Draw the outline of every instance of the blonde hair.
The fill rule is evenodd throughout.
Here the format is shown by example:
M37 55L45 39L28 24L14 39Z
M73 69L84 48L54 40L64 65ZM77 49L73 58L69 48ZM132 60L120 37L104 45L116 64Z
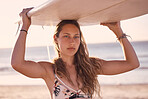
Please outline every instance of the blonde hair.
M75 66L76 71L77 75L77 80L79 76L80 80L81 79L83 86L81 89L84 93L92 95L90 96L92 97L95 92L99 97L100 95L100 88L99 83L97 79L97 74L96 70L100 70L101 73L101 63L98 59L94 58L90 58L89 55L86 44L78 23L76 20L62 20L57 26L56 33L55 31L55 36L58 38L61 31L64 25L68 24L72 24L76 26L79 29L80 33L80 43L79 48L77 52L74 57L74 61L73 63ZM67 70L66 69L65 64L61 58L60 57L60 51L56 42L55 45L55 46L58 53L58 58L54 60L54 66L53 66L55 71L59 76L63 76L72 84L73 84L70 78L70 76ZM79 85L81 85L78 82L76 83Z

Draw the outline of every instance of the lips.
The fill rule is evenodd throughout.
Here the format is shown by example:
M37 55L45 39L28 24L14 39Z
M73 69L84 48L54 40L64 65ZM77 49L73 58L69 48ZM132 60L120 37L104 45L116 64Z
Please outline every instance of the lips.
M66 49L70 50L75 50L75 48L71 47Z

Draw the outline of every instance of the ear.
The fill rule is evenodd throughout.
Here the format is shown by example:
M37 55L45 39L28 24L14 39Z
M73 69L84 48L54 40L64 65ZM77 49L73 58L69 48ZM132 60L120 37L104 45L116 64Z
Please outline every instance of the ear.
M54 35L53 38L54 38L54 42L57 43L58 43L56 35Z

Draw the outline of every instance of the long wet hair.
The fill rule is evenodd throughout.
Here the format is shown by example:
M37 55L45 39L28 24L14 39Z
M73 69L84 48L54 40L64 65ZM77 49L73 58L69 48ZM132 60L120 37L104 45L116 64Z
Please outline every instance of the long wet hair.
M76 71L77 75L77 80L78 82L78 77L81 80L83 85L81 89L84 93L89 94L93 97L94 93L98 96L100 96L100 90L99 83L97 79L98 69L101 73L101 61L95 58L89 57L89 55L86 44L78 23L76 20L62 20L57 26L56 30L54 35L58 38L60 33L61 32L64 25L68 24L72 24L76 26L79 29L80 33L80 44L78 50L75 55L74 57L74 61L73 63L75 66ZM54 59L54 65L53 67L55 71L55 73L62 77L64 77L72 84L73 84L68 71L67 72L65 64L66 65L60 56L60 51L57 43L55 43L55 47L58 54L58 58ZM81 85L77 82L78 86Z

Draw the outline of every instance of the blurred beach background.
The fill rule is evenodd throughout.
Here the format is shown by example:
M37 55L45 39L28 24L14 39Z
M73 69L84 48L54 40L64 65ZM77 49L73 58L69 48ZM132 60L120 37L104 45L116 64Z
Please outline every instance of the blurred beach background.
M19 19L19 14L23 8L36 6L48 0L5 0L0 3L0 13L1 11L0 26L1 30L0 35L0 99L49 99L50 94L43 80L41 79L35 79L29 78L17 72L12 68L10 63L12 51L17 38L19 33L16 36L16 32L18 27L18 25L14 23ZM129 72L117 75L107 75L109 76L101 75L97 76L101 86L101 91L103 99L148 99L148 15L144 15L142 16L122 21L121 22L121 26L124 32L132 37L132 39L128 38L135 50L138 56L140 63L140 67L136 69ZM110 30L105 27L99 25L90 26L82 27L82 31L88 46L90 56L94 57L98 57L107 60L119 60L124 59L122 49L119 43L120 42L116 42L116 38L114 34ZM53 34L55 30L55 27L46 27L42 28L42 26L31 26L28 32L27 39L25 60L42 61L52 61L56 56L54 51L53 42ZM48 57L48 51L51 52Z
M148 75L148 41L139 41L137 42L132 42L132 44L137 54L140 61L140 67L132 71L125 73L117 75L106 76L100 75L98 77L100 84L107 85L112 85L131 84L148 84ZM13 69L10 64L10 60L12 49L13 48L3 48L5 49L0 49L0 61L1 59L0 66L0 78L4 80L2 80L0 81L0 85L42 85L45 83L41 80L36 80L25 77L21 74L18 73L14 70ZM109 60L120 60L124 59L122 49L119 43L115 43L89 44L88 45L89 52L90 56L94 57L98 57L102 59ZM56 56L54 48L54 46L48 46L48 49L50 53L49 58L48 55L47 46L43 46L41 47L30 47L26 48L26 60L41 61L52 61Z
M108 99L109 96L110 98L111 99L147 99L148 97L148 68L148 41L139 41L137 42L132 42L132 44L137 54L140 61L140 67L136 69L126 73L115 75L105 76L107 75L99 75L98 77L102 90L102 91L106 91L101 93L104 95L104 93L105 93L104 99ZM2 48L4 49L0 49L0 61L1 59L0 66L0 89L1 87L0 99L19 99L18 95L20 92L20 99L48 99L49 97L48 89L47 89L43 80L41 79L34 79L23 76L25 75L20 74L14 70L13 69L10 64L10 60L12 49L13 48ZM99 57L106 60L119 60L124 59L122 51L122 49L119 43L115 42L116 43L108 43L92 44L88 44L88 48L90 53L90 56L95 57ZM26 50L26 60L41 61L52 61L56 56L53 46L48 46L48 49L50 52L49 58L48 55L47 46L43 46L41 47L28 47ZM2 94L4 90L15 94ZM23 95L25 95L24 93L28 94L29 95L24 97ZM41 94L36 96L37 92L38 93L41 92ZM135 92L129 92L129 90L133 91ZM40 98L42 97L42 94L44 98ZM142 90L142 93L139 91ZM29 94L30 94L31 91L31 97ZM138 94L134 93L138 92Z

